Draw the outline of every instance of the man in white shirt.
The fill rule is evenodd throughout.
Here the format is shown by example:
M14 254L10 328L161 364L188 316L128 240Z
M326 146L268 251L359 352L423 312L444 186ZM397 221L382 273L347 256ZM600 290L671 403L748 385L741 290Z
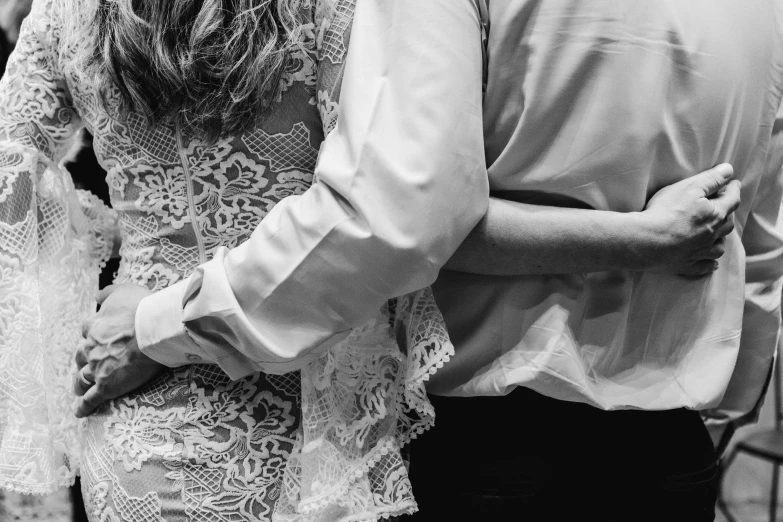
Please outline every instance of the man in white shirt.
M456 493L462 501L452 514L463 521L478 513L487 519L570 520L711 520L714 515L715 456L697 409L735 419L751 410L760 398L774 352L779 329L783 242L777 224L783 192L780 122L776 117L783 89L780 2L566 2L495 0L489 3L488 80L484 109L486 150L491 189L536 202L568 201L601 210L639 210L653 191L708 163L731 162L742 181L742 203L719 270L708 278L690 280L666 274L619 271L557 276L496 277L508 274L443 272L433 289L458 352L427 386L436 407L438 425L413 448L411 474L423 520L437 520Z

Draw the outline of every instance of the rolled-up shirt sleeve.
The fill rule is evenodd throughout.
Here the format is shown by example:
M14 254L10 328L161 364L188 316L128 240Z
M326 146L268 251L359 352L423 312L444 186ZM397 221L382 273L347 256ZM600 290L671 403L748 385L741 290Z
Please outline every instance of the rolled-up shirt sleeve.
M170 367L200 361L217 363L233 379L257 370L278 374L296 369L375 315L387 299L425 287L435 280L437 273L484 214L489 200L482 132L482 48L478 9L472 0L358 0L345 68L337 128L324 141L316 170L317 182L302 195L285 198L266 216L247 242L232 250L220 249L212 260L199 267L191 277L143 300L136 315L137 340L144 353Z

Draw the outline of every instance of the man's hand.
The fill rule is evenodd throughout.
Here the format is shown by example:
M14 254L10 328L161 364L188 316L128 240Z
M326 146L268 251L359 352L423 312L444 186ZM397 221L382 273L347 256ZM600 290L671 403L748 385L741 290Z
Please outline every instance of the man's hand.
M740 181L732 180L733 168L727 164L721 164L707 171L662 189L652 197L642 215L650 224L655 246L651 261L654 270L688 276L697 276L709 274L718 268L718 260L725 252L725 237L734 230L733 212L740 206Z
M81 418L89 415L105 402L129 393L148 383L166 370L165 366L149 358L139 350L135 337L135 315L139 302L152 292L145 288L134 284L110 285L99 293L98 302L101 306L100 310L83 324L84 343L76 353L77 374L74 385L75 392L82 397L78 405L76 416Z

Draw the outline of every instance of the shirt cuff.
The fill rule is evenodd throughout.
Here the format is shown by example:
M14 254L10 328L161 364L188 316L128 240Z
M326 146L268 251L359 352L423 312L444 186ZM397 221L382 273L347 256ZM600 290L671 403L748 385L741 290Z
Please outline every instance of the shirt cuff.
M138 346L143 353L152 359L168 367L177 367L190 364L207 363L212 362L206 352L198 346L188 334L183 323L183 302L185 293L187 289L187 281L182 281L142 299L137 310L135 318L135 329Z

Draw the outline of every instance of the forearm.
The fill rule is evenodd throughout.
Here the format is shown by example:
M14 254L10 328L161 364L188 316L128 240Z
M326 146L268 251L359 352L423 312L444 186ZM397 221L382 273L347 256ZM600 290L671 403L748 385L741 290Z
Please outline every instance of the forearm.
M301 368L313 354L330 346L376 315L388 299L423 288L436 279L439 270L486 211L488 188L482 137L480 24L473 0L371 0L357 4L338 110L339 125L324 140L315 174L319 181L302 194L283 199L267 214L247 241L230 251L220 249L189 278L141 301L137 314L137 336L140 348L152 358L171 367L197 358L218 364L234 379L255 370L279 373Z
M553 207L516 202L491 197L487 213L462 244L444 268L451 270L488 275L527 275L577 273L617 269L634 270L648 270L653 263L655 237L638 212L624 213L583 209Z

